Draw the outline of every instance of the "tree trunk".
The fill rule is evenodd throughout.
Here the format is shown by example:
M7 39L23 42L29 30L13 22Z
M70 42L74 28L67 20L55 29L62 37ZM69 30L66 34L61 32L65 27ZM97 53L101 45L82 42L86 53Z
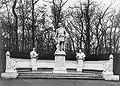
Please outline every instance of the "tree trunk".
M12 5L12 10L15 20L15 25L14 29L15 33L15 49L18 50L18 32L17 34L18 26L18 17L15 11L16 3L17 5L17 0L15 0L13 6Z
M32 0L32 39L33 43L32 41L32 47L35 47L35 36L34 29L35 31L35 26L34 13L34 0Z
M22 24L22 51L24 51L24 31L25 27L24 23L25 23L24 17L23 15Z
M89 12L90 0L88 0L87 6L86 9L86 53L88 57L90 54L90 19Z
M24 47L24 36L25 24L25 15L24 8L25 10L23 3L22 5L22 0L20 0L21 8L22 14L21 15L22 27L22 41L21 45L21 49L23 52L25 48Z
M112 51L112 37L111 39L112 35L112 29L111 27L110 37L110 41L109 45L110 43L110 48L109 52L111 55Z
M3 46L2 33L2 28L0 28L0 72L1 73L5 71L5 61L6 63L5 58L3 54ZM2 26L1 21L0 22L0 27Z

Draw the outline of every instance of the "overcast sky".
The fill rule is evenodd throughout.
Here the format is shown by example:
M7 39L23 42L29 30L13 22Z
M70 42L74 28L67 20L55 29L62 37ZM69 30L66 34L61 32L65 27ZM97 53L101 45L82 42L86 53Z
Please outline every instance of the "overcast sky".
M112 8L116 8L116 6L120 5L120 0L93 0L91 1L95 1L101 4L101 6L102 4L104 8L104 6L107 7L110 3L114 3L112 6ZM65 5L68 6L70 5L71 7L72 5L77 3L79 0L68 0L67 4ZM84 1L86 0L82 0Z
M92 1L96 1L98 4L101 5L101 9L104 10L110 5L111 2L114 4L111 6L110 11L111 9L114 9L118 11L119 8L119 11L120 11L120 0L92 0ZM67 9L70 5L71 7L74 6L76 3L78 3L78 1L80 1L80 0L68 0L68 2L65 4L63 8L64 8L64 10ZM39 2L37 3L38 5L43 5L43 4L46 4L47 5L47 13L52 13L50 12L50 5L47 3L47 4L43 0L39 0ZM81 0L81 1L85 1L85 0ZM45 1L48 1L48 0L45 0ZM52 1L52 0L49 1ZM66 0L65 0L66 1ZM87 0L86 0L87 1ZM119 6L119 7L118 7Z
M111 1L113 4L111 7L111 8L118 9L118 5L120 9L120 0L93 0L91 1L95 1L99 3L100 3L100 4L103 8L103 9L107 7L109 4L110 6ZM65 4L64 9L66 9L70 6L74 6L77 2L78 3L79 0L68 0L69 1ZM41 3L41 6L44 2L41 0L39 0L39 4L38 2L39 6ZM50 8L48 4L47 3L48 7L47 5L48 9ZM82 0L80 1L84 1L86 0ZM49 0L45 0L47 1ZM50 1L51 1L52 0L50 0ZM66 0L65 0L65 1L66 1Z

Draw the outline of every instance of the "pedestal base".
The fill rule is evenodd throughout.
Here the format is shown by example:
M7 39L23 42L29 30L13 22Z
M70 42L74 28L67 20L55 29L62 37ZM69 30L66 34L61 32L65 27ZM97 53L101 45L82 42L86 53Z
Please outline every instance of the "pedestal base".
M83 60L81 59L82 60L78 60L77 69L78 72L82 72L83 66Z
M55 52L55 63L53 73L67 73L65 63L65 59L66 53L63 51L58 51L60 52Z
M31 60L31 64L32 70L37 70L36 59L34 58L32 59Z
M32 71L37 70L37 67L32 67Z

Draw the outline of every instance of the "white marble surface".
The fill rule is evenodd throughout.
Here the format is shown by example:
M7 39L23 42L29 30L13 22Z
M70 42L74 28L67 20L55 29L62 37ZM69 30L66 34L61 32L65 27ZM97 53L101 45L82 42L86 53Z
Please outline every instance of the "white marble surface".
M66 70L66 68L77 69L79 71L81 71L83 69L89 69L100 70L104 70L104 72L109 72L113 70L113 66L112 68L113 63L113 59L101 61L84 61L83 63L83 60L75 61L69 61L67 60L66 62L65 57L66 53L64 51L62 52L55 52L55 60L36 60L32 59L34 60L28 59L20 59L10 58L10 53L7 52L6 55L6 72L16 72L15 68L31 68L32 66L33 70L35 70L33 69L37 70L37 68L54 68L56 71L56 69L59 70Z
M103 61L84 61L84 66L83 64L84 69L92 69L103 70L103 64L109 61L107 60ZM54 68L54 66L55 60L37 60L36 63L37 67L40 68ZM14 67L19 68L30 68L31 66L30 67L31 61L30 59L14 59L16 62L16 66ZM72 61L66 60L65 63L66 68L77 69L77 61Z

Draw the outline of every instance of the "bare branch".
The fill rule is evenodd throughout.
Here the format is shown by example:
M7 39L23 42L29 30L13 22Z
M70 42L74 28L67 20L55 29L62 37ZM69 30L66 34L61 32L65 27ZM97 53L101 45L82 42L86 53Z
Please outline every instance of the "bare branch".
M106 9L101 17L101 19L102 19L108 10L111 6L113 4L110 4Z
M40 0L37 0L33 3L35 4Z
M17 17L17 15L15 11L16 3L17 5L17 0L15 0L12 8L12 11L15 17Z
M62 5L61 7L62 7L69 1L67 0L66 0Z

